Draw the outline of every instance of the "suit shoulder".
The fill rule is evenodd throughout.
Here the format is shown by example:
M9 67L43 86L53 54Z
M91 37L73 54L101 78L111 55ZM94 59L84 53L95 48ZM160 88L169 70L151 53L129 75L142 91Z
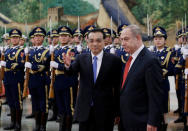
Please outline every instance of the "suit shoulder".
M109 53L104 53L108 58L117 59L117 60L121 60L119 57L113 54Z
M148 63L152 63L156 61L158 62L158 58L151 52L147 49L146 48L145 58L144 58L147 62Z

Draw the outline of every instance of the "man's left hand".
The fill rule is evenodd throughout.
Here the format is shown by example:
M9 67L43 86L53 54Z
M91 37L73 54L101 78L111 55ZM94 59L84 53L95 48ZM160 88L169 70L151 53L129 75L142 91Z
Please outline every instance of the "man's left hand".
M116 117L114 122L115 126L117 124L118 125L120 121L120 117Z

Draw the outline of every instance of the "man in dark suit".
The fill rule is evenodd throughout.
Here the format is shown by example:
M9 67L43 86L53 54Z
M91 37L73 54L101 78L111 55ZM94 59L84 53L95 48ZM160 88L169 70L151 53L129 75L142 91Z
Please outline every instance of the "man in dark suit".
M114 119L117 119L119 115L119 95L121 71L121 60L114 55L107 53L103 52L104 44L104 40L105 36L103 31L100 29L94 29L88 33L88 45L92 53L88 53L82 54L77 56L76 60L71 64L71 58L70 54L64 55L64 61L66 69L64 70L69 74L76 73L80 72L80 86L76 105L75 114L75 119L79 121L79 131L113 131Z
M135 25L130 25L124 29L120 37L124 50L130 54L129 60L128 60L124 70L123 78L121 87L120 92L120 113L121 125L122 131L157 131L157 127L159 126L162 113L162 100L163 92L161 88L162 76L162 71L160 67L160 63L143 44L141 35L141 31L139 27Z

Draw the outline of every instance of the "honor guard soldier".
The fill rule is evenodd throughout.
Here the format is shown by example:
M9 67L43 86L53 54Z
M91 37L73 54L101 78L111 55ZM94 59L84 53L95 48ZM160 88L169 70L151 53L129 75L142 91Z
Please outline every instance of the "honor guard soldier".
M179 59L179 60L175 67L175 71L176 75L180 76L179 77L178 82L178 92L180 96L181 103L180 104L182 109L180 113L180 117L175 121L176 123L183 122L184 122L184 131L187 131L188 129L188 125L187 127L188 123L187 124L188 120L188 109L187 104L188 106L187 93L188 93L187 90L187 79L188 71L187 67L188 65L186 64L187 62L188 52L187 45L184 45L188 43L187 42L186 38L188 34L188 30L183 29L180 35L179 34L179 38L178 40L180 44L181 42L182 46L181 51L182 55Z
M183 122L184 120L183 111L184 113L184 105L185 89L185 84L184 71L184 67L182 70L182 67L178 62L182 56L181 48L183 43L182 30L179 30L176 35L177 43L174 48L176 52L174 59L176 64L175 67L175 68L179 68L179 70L181 70L177 75L176 73L175 79L176 89L176 93L178 101L178 109L173 112L175 113L179 113L179 117L180 116L176 121L175 119L175 123Z
M82 46L83 36L83 32L80 28L80 30L77 28L73 30L73 37L75 45L74 52L75 50L75 57L80 54L82 53ZM79 84L78 79L78 74L76 74L71 78L73 78L73 82L74 81L72 86L73 88L73 106L75 109L77 95L78 89L78 82Z
M154 49L153 54L158 57L159 61L160 61L163 73L163 83L161 88L163 89L164 93L164 114L169 112L169 93L170 87L169 83L168 76L173 76L174 74L174 64L172 62L172 53L170 48L165 45L166 44L167 34L165 29L159 26L158 26L153 29L153 41L155 46ZM165 129L167 128L167 124L165 119L163 115L162 120L162 125L163 129Z
M173 122L176 123L184 122L185 125L186 123L186 118L184 112L185 93L185 76L184 72L185 68L185 60L183 58L183 53L182 55L184 48L182 47L183 41L183 36L184 38L182 31L183 30L179 30L177 34L177 42L179 42L175 45L176 55L177 58L175 59L178 59L178 63L175 66L176 82L175 80L176 88L176 93L178 101L178 109L173 113L179 113L179 117L178 119Z
M89 31L90 31L96 28L94 25L88 25L90 26L86 26L83 32L84 34L84 39L86 43L86 47L87 48L83 49L82 53L89 53L90 51L90 49L89 49L87 44L88 42L87 43L88 39L88 35Z
M11 45L10 38L8 33L7 33L3 35L3 41L6 45L5 46L5 50L11 47Z
M124 70L124 67L129 58L129 54L126 52L122 46L120 46L119 49L116 50L115 54L120 57L124 66L123 67ZM120 36L122 31L124 30L122 29L124 29L129 25L124 24L119 26L117 31L118 35L119 36ZM121 43L121 40L120 41Z
M22 35L22 37L20 39L19 46L22 48L26 47L24 46L26 45L24 45L27 39L28 38L24 35Z
M33 112L35 112L35 120L36 124L35 131L46 131L46 124L48 116L48 84L46 72L49 68L50 57L49 50L44 48L42 45L43 44L46 33L46 32L43 28L39 27L37 27L33 29L33 31L34 39L36 47L35 49L29 51L29 61L25 63L25 68L29 68L30 69L29 78L29 90L31 94L33 108ZM27 54L28 52L27 50L25 50L25 54Z
M55 54L54 50L57 51L58 51L60 47L58 43L59 41L59 37L58 30L54 29L51 31L51 35L49 36L51 36L51 40L50 51L54 51L49 53L52 55L53 52ZM57 120L58 110L57 103L56 102L56 98L55 100L56 97L53 98L50 98L49 105L50 109L51 108L53 113L52 117L47 120L49 121L53 121ZM51 74L51 73L52 72L48 73ZM51 76L50 74L49 76Z
M76 56L77 54L81 54L82 52L82 46L83 36L83 32L80 28L80 30L77 28L73 30L73 41L75 45L74 49L75 51Z
M24 70L24 49L19 47L19 42L22 35L21 31L17 29L12 29L9 33L11 44L12 42L12 47L7 49L7 51L5 51L5 61L1 61L1 66L5 67L5 69L4 80L3 80L6 92L6 98L8 102L9 108L10 106L11 116L11 124L7 127L3 129L5 130L9 130L13 129L16 131L20 131L21 129L21 120L23 107L22 100L22 95L21 82L24 77L22 75L24 74L20 73Z
M111 30L107 28L104 28L102 29L105 35L104 44L105 44L104 51L108 53L111 53L111 49L112 49L111 45L113 40L112 41ZM113 51L113 53L114 53L114 52Z
M29 34L31 45L32 48L35 48L36 47L34 39L34 36L33 29Z
M48 48L52 43L51 36L51 32L50 30L47 34L47 38Z
M7 50L8 49L12 46L11 45L10 40L9 33L5 33L2 38L3 38L3 46L1 48L1 54L5 54L5 53ZM3 104L7 104L7 100L5 98L5 101L1 104L5 105ZM6 94L6 90L5 92L5 96L8 96ZM6 114L9 116L10 116L10 114Z
M29 40L31 44L31 46L29 48L30 52L34 51L35 45L34 47L35 43L34 40L33 29L29 34ZM31 104L32 106L32 110L31 114L28 115L24 118L28 119L33 118L35 117L35 113L33 111L33 104ZM31 92L30 89L29 87L29 92ZM32 97L32 96L30 93L31 97ZM31 100L31 102L32 102L32 101Z
M60 118L59 131L71 131L72 125L72 113L73 99L72 88L70 88L72 85L72 78L68 76L65 75L63 69L64 69L63 54L71 53L73 59L75 53L70 49L68 45L69 41L72 36L72 32L71 29L66 26L63 26L58 29L59 37L59 41L61 45L61 47L60 48L55 50L54 53L54 61L52 61L50 62L50 66L51 68L55 68L55 77L54 88L57 105Z

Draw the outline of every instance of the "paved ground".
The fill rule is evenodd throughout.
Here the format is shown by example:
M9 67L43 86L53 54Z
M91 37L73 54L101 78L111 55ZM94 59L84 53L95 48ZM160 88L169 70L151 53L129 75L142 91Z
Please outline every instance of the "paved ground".
M168 115L168 123L169 121L168 131L181 131L183 128L183 124L174 124L173 121L178 117L177 115L172 113L176 108L177 110L177 102L175 90L174 83L174 78L172 77L169 78L171 86L170 95L170 109L171 111ZM22 131L32 131L32 130L34 126L34 119L25 119L25 117L26 115L31 113L31 106L29 98L24 101L24 107L22 123ZM10 117L7 116L7 113L9 113L9 110L7 105L3 105L2 110L0 124L0 131L3 131L3 127L7 126L10 121ZM55 122L48 122L47 125L47 131L58 131L58 124ZM73 131L78 131L78 125L76 124L74 124L72 130ZM115 126L114 131L117 131L117 127L116 128ZM49 113L49 117L51 114L51 110Z

